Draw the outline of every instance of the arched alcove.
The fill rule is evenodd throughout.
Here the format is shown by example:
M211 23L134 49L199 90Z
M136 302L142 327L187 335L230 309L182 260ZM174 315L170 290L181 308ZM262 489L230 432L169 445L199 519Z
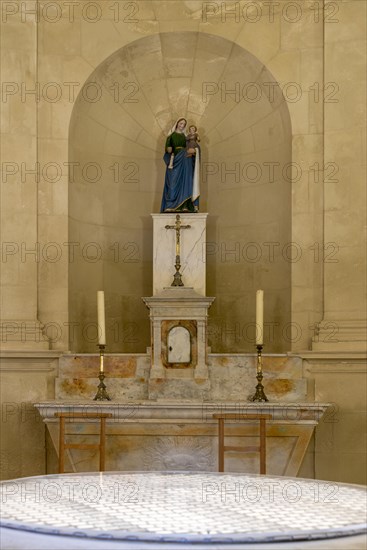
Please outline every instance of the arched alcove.
M69 242L76 242L82 251L69 266L69 303L70 321L77 323L74 340L74 351L95 351L95 331L88 323L96 323L96 290L105 289L108 351L143 352L150 343L149 316L140 297L152 294L152 231L151 212L159 212L165 169L162 159L165 137L175 118L184 116L198 127L202 149L202 194L200 210L209 212L207 238L207 294L217 298L210 312L209 339L213 352L253 351L256 288L265 289L265 339L268 351L284 351L291 348L283 332L290 320L291 278L291 199L290 167L291 159L291 128L288 107L272 75L254 55L225 38L196 32L154 34L130 44L111 54L89 77L77 99L71 118L69 137Z

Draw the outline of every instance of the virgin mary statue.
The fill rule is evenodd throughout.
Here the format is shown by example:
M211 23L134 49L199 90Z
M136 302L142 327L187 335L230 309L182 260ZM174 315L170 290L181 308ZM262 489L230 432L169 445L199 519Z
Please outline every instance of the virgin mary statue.
M198 212L200 191L199 186L200 160L200 147L197 145L194 149L190 148L186 149L186 130L187 122L185 118L179 118L170 131L167 138L165 146L165 153L163 159L166 165L165 180L161 208L160 212Z

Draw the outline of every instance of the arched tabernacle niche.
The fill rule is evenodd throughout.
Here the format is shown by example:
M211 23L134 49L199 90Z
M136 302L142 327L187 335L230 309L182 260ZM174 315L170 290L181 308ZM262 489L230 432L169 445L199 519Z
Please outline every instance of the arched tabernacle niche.
M134 42L115 52L96 68L84 85L73 110L69 136L69 160L72 165L69 176L69 241L78 243L83 253L70 263L69 280L69 303L70 321L78 323L72 347L77 352L95 351L95 332L89 323L96 323L96 290L105 289L108 350L119 352L144 352L151 341L148 313L140 298L152 294L152 224L150 213L159 211L164 178L163 148L167 131L178 116L185 116L198 127L202 150L202 196L200 210L209 212L207 231L207 295L216 297L209 319L209 343L215 352L254 351L255 290L262 287L265 292L265 340L268 351L284 351L290 348L287 327L290 322L291 273L291 189L290 174L291 152L291 128L288 107L274 78L255 56L227 39L195 32L154 34Z

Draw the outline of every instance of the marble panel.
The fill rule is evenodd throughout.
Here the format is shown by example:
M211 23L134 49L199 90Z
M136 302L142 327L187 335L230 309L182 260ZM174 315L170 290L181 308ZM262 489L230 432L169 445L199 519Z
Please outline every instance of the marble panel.
M68 401L75 400L80 396L85 399L92 401L96 395L99 382L97 373L95 379L91 378L84 379L78 378L58 378L55 382L55 387L57 392L61 399ZM147 382L143 379L138 380L126 377L122 383L120 378L115 378L112 376L105 379L105 384L107 388L107 392L111 399L115 400L117 399L126 401L130 401L148 398L147 387Z
M177 368L164 369L158 373L150 372L150 355L109 354L105 355L105 364L106 383L113 399L124 401L145 396L152 400L161 399L182 399L202 402L210 400L237 402L250 400L255 393L256 379L256 358L254 354L250 355L212 354L208 353L207 361L203 355L195 369ZM307 381L302 376L302 361L298 357L272 355L263 357L263 367L265 392L271 402L283 401L288 403L304 401L308 395ZM60 360L59 376L56 382L57 397L61 399L75 399L78 393L86 399L93 399L98 382L99 356L90 354L85 355L65 355ZM160 332L156 331L158 338L155 348L157 352L157 366L161 367L160 351L161 341ZM208 365L208 371L202 362L206 360Z
M206 222L207 214L198 213L196 214L180 214L181 221L182 225L190 225L190 228L181 230L181 272L185 287L193 287L195 291L204 296L205 296L206 275L205 262ZM176 221L176 214L153 214L153 279L153 296L172 284L174 272L176 233L173 229L166 229L165 225L174 225ZM190 230L190 239L184 235Z

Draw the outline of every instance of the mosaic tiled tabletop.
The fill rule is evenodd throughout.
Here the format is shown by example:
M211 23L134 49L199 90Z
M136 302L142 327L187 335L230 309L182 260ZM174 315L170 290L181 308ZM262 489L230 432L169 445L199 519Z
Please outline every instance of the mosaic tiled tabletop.
M316 480L240 474L165 472L124 473L108 472L109 473L65 474L22 478L1 483L1 526L9 528L50 534L113 540L188 543L234 543L315 540L366 533L366 492L364 487Z

